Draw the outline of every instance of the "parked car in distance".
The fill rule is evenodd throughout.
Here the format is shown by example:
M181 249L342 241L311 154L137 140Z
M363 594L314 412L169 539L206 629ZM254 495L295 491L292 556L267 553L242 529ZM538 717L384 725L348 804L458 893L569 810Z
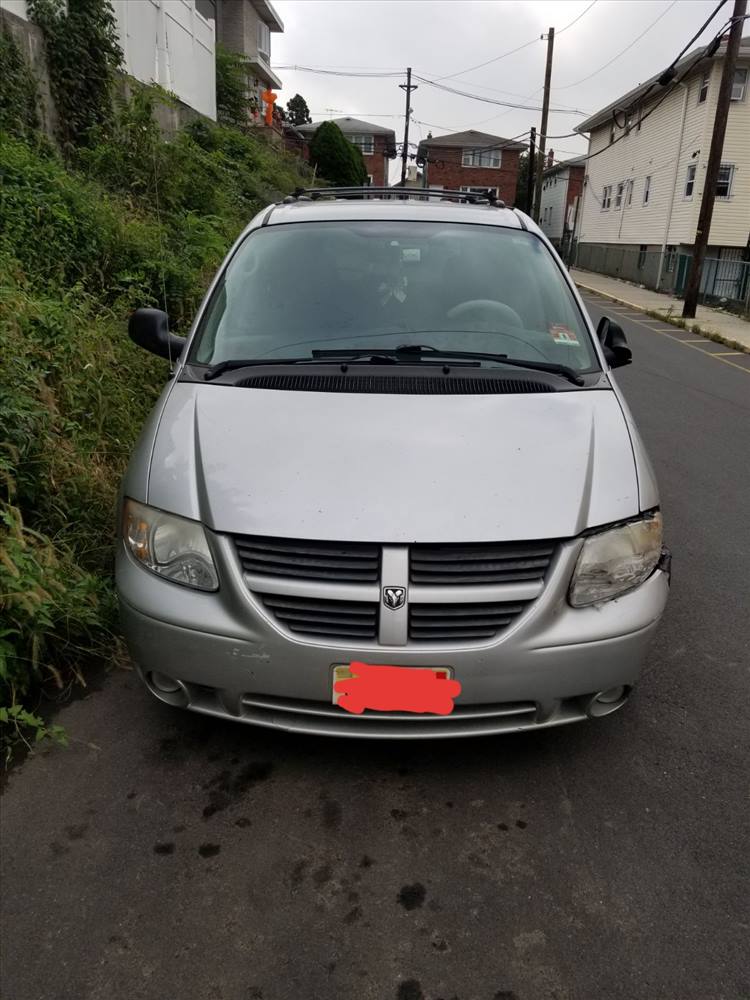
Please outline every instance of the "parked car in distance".
M396 201L375 190L304 192L263 210L239 238L215 277L186 340L169 332L166 314L146 308L132 315L129 335L141 346L171 359L174 371L143 430L122 484L116 574L123 628L139 675L161 701L219 717L301 732L370 737L466 736L539 728L610 714L627 701L668 598L669 565L654 473L611 369L631 361L623 330L605 318L595 330L574 285L546 237L527 216L475 195L405 189Z

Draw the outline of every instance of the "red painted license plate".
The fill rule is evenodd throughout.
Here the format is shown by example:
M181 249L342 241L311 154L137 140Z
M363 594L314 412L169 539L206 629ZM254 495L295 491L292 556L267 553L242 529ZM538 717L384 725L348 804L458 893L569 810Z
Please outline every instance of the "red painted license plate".
M368 664L355 661L349 664L335 665L333 671L333 702L352 714L362 714L366 709L385 712L396 711L441 715L448 715L454 710L454 699L461 693L461 684L450 676L450 668L417 668Z

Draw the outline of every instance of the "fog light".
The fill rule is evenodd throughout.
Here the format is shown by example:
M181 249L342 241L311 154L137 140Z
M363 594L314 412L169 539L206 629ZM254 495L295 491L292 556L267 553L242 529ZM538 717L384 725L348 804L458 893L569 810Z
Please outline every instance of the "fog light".
M170 694L175 693L181 690L181 686L178 682L166 675L158 672L152 672L151 679L153 686L159 691L166 694Z
M601 704L607 705L612 704L622 699L625 693L625 689L624 686L619 686L600 693L595 699L595 701Z
M160 672L149 672L143 677L151 693L162 702L175 707L183 708L188 707L190 700L189 690L183 682Z
M627 700L630 693L630 687L621 685L598 693L588 697L584 704L586 713L590 718L605 716L619 709Z

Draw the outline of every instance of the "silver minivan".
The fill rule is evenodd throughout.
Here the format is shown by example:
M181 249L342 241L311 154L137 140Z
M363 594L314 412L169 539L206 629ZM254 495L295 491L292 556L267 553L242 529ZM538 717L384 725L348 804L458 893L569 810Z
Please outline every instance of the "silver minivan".
M143 308L132 315L129 334L137 344L171 360L171 376L140 436L121 489L116 574L123 628L140 676L153 695L169 704L225 718L307 733L373 737L470 736L546 727L609 714L626 702L667 601L670 574L654 473L611 369L631 361L623 331L605 317L595 331L571 279L546 237L527 216L476 194L334 190L301 192L260 212L231 249L184 340L169 332L165 313Z

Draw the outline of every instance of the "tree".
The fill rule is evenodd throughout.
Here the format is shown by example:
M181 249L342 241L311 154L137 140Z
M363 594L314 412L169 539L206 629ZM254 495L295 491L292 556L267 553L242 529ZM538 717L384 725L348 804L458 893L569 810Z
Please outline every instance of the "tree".
M315 165L320 176L337 186L357 186L367 183L367 172L361 151L347 140L340 128L334 122L323 122L316 130L310 144L310 162Z
M311 123L312 121L308 106L305 100L300 94L297 94L288 101L286 108L287 120L293 125L297 126Z
M526 151L520 153L519 162L519 168L515 198L515 207L531 215L533 205L527 205L528 182L529 160L529 153ZM539 155L537 151L536 158L537 163Z

